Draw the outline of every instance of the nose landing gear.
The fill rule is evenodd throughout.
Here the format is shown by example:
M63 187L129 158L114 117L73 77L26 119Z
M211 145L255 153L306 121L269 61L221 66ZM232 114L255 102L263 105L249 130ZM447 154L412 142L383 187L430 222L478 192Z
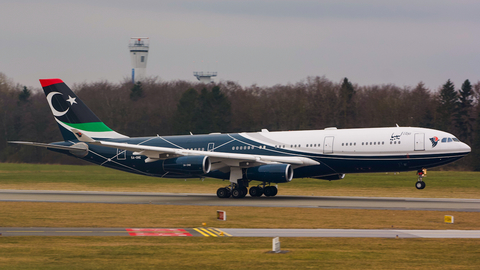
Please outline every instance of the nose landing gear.
M418 179L415 185L416 188L420 190L425 188L426 184L423 180L423 176L424 178L426 175L427 170L424 168L422 169L417 171Z

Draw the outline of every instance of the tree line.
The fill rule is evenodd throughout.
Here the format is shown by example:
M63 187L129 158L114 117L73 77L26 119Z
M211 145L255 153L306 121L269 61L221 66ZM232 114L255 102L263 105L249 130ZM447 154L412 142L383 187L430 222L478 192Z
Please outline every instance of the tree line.
M432 128L450 132L472 147L472 153L450 167L465 170L480 170L480 82L472 84L468 79L457 86L449 79L436 89L429 89L421 82L413 87L401 87L391 84L361 86L345 78L336 83L324 77L308 77L302 81L292 84L268 86L242 86L235 82L225 81L214 84L204 84L185 81L163 81L153 77L133 85L128 79L118 83L103 81L70 85L73 90L107 126L127 136L141 136L185 134L202 134L216 132L228 132L259 131L265 128L271 131L288 130L322 129L327 127L350 128L409 126ZM41 88L31 89L15 83L0 72L0 162L64 163L84 164L80 161L37 148L6 144L10 140L18 140L42 142L62 141L61 135L51 113Z

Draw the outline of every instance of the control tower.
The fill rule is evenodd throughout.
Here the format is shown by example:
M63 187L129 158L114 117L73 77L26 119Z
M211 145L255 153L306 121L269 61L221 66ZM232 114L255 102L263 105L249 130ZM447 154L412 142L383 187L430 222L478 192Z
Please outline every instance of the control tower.
M193 72L193 74L200 82L205 83L213 83L212 77L213 77L217 76L217 72Z
M132 83L143 80L146 76L146 70L147 60L149 48L149 37L131 37L129 44L129 48L132 66Z

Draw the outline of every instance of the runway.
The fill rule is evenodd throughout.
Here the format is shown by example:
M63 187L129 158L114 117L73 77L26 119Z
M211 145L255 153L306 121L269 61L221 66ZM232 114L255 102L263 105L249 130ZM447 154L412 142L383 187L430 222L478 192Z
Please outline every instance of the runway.
M248 196L242 199L219 199L215 195L201 194L146 193L134 192L106 192L62 191L16 190L0 190L0 201L47 202L90 203L140 204L179 205L227 206L275 207L339 208L348 209L375 209L398 210L424 210L447 211L457 211L480 212L480 199L459 199L437 198L406 198L362 197L306 196L286 196L278 195L275 197L252 197Z
M356 229L247 229L225 228L207 228L203 227L199 228L28 228L21 227L17 228L0 228L0 232L4 237L15 236L127 236L186 237L194 236L201 237L342 237L365 238L480 238L480 230L378 230Z

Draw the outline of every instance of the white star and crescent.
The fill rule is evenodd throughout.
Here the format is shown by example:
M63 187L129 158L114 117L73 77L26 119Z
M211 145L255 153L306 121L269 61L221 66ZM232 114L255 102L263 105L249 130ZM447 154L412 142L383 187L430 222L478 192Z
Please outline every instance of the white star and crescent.
M62 93L58 92L50 92L46 97L53 114L55 115L53 116L59 117L64 115L68 112L70 108L68 108L64 111L61 112L56 110L53 105L52 102L52 100L53 96L58 94L63 95ZM68 98L69 97L66 101L70 103L70 105L77 104L76 99L77 98L71 97L69 94Z

